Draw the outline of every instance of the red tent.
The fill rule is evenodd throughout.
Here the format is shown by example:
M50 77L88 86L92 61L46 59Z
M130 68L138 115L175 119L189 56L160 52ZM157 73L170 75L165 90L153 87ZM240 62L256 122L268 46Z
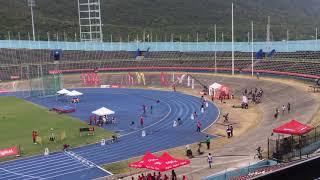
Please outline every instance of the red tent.
M219 99L221 97L224 99L230 99L232 93L231 92L229 88L225 86L222 85L217 91L215 94L215 98Z
M303 124L295 120L291 120L291 121L284 124L274 129L273 130L274 133L284 134L295 135L301 135L306 133L312 130L313 128L313 127Z
M130 163L129 166L129 167L136 168L145 168L145 166L147 163L151 163L158 160L158 157L157 157L153 154L149 152L146 152L141 160L134 162Z
M159 158L158 160L150 163L147 163L146 168L152 170L159 171L161 172L166 171L182 166L189 164L190 164L190 161L188 160L182 160L173 158L171 155L166 152L164 152Z

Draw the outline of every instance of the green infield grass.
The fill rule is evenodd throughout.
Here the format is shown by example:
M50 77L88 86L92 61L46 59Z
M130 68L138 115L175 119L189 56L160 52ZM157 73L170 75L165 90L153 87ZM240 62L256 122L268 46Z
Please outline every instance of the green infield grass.
M64 144L69 144L71 148L75 147L100 141L103 138L109 138L113 134L101 128L95 127L95 135L90 135L84 134L80 137L79 132L79 128L88 127L86 123L66 115L56 113L27 101L13 97L0 97L0 149L16 146L20 147L21 156L27 156L44 153L44 149L48 147L50 152L55 151L62 150ZM33 144L32 137L32 130L38 131L39 136L37 144ZM55 138L55 142L49 141L50 131L52 127ZM3 157L0 161L8 159Z

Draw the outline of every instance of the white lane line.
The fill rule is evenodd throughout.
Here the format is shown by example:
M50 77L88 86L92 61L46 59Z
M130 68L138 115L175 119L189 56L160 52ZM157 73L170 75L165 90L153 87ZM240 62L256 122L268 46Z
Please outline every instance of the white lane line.
M200 103L196 103L196 102L189 99L182 99L185 100L180 102L180 103L177 104L182 105L183 108L182 109L184 110L182 111L184 111L186 107L189 107L187 108L191 113L191 111L194 112L191 110L195 108L197 104L201 104ZM168 122L165 126L160 127L163 128L171 127L171 120L169 124ZM188 105L192 104L194 105L194 107L187 106L184 106L186 103L184 101L188 101L190 102L186 104L190 104ZM182 106L177 106L177 108L177 110L181 110L181 108L178 108L179 107L180 107ZM185 114L186 117L189 117L189 114ZM205 115L201 117L201 118L205 118ZM191 123L190 123L191 126L189 126L191 129L192 125ZM101 154L100 156L102 156Z
M107 150L107 146L106 148L101 148L101 146L97 147L97 150L93 151L96 153L92 153L92 150L89 151L91 152L81 153L80 155L89 157L90 154L90 158L95 160L97 159L101 159L97 157L102 157L103 159L104 155L100 153L102 152L100 151L105 150ZM126 147L122 146L124 147L117 147L115 148L119 148L117 149L121 151L117 151L115 150L114 152L118 154L120 153L121 154L120 152L124 152ZM135 144L134 147L130 147L133 148L141 147L141 143L142 145L143 143L144 142L137 144ZM175 107L174 110L178 110L178 106L174 105L173 107ZM168 140L163 140L163 142L167 141ZM152 144L151 142L150 146ZM162 128L164 127L163 125ZM170 121L171 122L171 118ZM171 127L171 123L170 124Z
M152 124L150 124L150 125L135 131L127 133L127 134L120 135L120 137L125 136L141 131L154 126L155 125L165 120L170 114L172 110L170 104L168 102L164 101L163 101L169 108L169 112L162 118L158 121Z
M84 155L88 154L92 155L95 154L99 154L101 153L94 150L98 150L101 149L101 145L100 147L98 142L97 144L96 142L97 146L91 148L86 150L82 149L78 149L78 150L72 152L77 152L79 154ZM144 129L149 128L167 119L167 117L171 114L172 110L171 106L169 106L169 113L167 114L162 118L158 121L150 125L145 127L129 133L118 136L120 137L127 136L133 133L135 133L143 130ZM111 140L111 138L109 139L105 139L107 140ZM96 152L94 153L91 152Z
M104 155L99 152L95 150L94 151L95 153L91 153L93 152L93 148L92 150L91 148L90 151L85 151L87 152L81 151L80 154L78 150L77 153L83 156L87 154L90 154L92 158L93 155L104 156ZM175 109L179 110L179 106L175 104L175 106L174 104ZM169 127L170 125L171 127L171 119L173 120L174 117L170 118L170 122L168 122L168 124L170 123ZM101 149L101 146L98 146L94 148L95 149ZM180 101L181 105L183 102L184 101ZM172 105L171 107L171 113L172 111ZM165 126L160 127L163 128L165 128ZM176 101L178 100L174 101L174 102L178 102ZM135 146L139 146L141 145L137 145ZM106 149L104 148L103 148L104 150ZM176 114L175 112L174 114ZM164 118L166 118L165 116ZM167 118L166 120L168 120ZM158 120L157 122L159 122ZM172 113L171 114L172 116ZM95 157L96 159L96 156Z
M207 134L209 134L204 132L209 128L215 123L216 123L220 116L220 110L214 103L210 102L218 111L218 113L217 117L211 124L201 131L202 133Z
M179 176L183 177L181 176L186 175L192 174L196 172L200 171L204 169L208 169L208 166L190 166L193 167L201 167L201 168L190 171L187 173L185 173L178 176L181 177ZM231 161L218 163L213 163L213 167L216 165L221 165L234 162L239 162L245 160L249 160L249 158L242 158L244 159L239 159ZM216 174L220 174L222 172L220 172L216 173L209 176L212 176Z
M105 172L109 174L108 176L110 176L115 175L109 171L108 171L105 169L97 165L96 166L96 167Z
M105 172L109 174L109 175L113 175L114 174L104 169L91 161L87 159L72 151L67 151L63 153L65 153L65 154L73 159L74 159L80 162L81 163L83 162L79 160L82 159L80 160L84 160L90 164L92 164L88 166L91 166L92 165Z
M25 162L23 161L28 161L29 164L30 160L33 162L35 162L39 160L41 161L42 159L47 158L46 156L42 155L32 155L34 156L22 157L18 159L9 160L4 162L0 162L0 166L13 165L18 164L22 165L21 164ZM58 152L54 152L49 156L51 157L55 156L59 156L63 153Z
M162 118L158 121L143 128L139 129L138 129L135 131L130 132L126 134L119 135L119 137L121 137L129 135L143 130L151 127L161 122L167 118L170 114L171 112L171 108L170 104L165 101L163 100L165 99L161 99L160 98L161 102L166 103L169 108L169 112ZM81 152L85 151L86 150L82 150L79 148L86 147L91 145L95 145L100 143L98 142L99 143L95 143L84 145L85 146L80 146L76 148L78 153ZM146 96L142 96L150 99L154 99ZM111 138L107 138L109 139L104 139L107 140L111 140Z
M191 109L194 107L195 109L197 105L201 103L196 101L195 101L192 99L185 99L187 98L183 99L183 100L188 101L195 106L187 106L189 110L191 110L193 112ZM124 160L120 160L116 161L107 163L105 164L111 164L123 161ZM126 160L128 160L138 157L142 157L140 156L134 156L136 157L131 157ZM166 150L164 150L161 150L159 151L153 153L162 152ZM189 119L189 114L188 114L186 119L189 120L188 117ZM205 115L203 115L201 119L205 118ZM180 103L183 103L183 101L180 101ZM220 114L219 108L217 108L219 112ZM195 96L190 96L193 97ZM215 104L214 106L216 107ZM178 107L177 109L179 109ZM210 121L209 119L208 121ZM204 134L206 134L205 132ZM218 117L217 118L218 120Z
M50 176L42 179L51 179L57 177L63 176L69 174L71 174L77 172L86 170L91 169L94 167L89 167L91 168L78 169L80 170L73 171L66 173L59 174L54 176Z
M65 163L63 162L69 163L70 161L71 160L67 157L63 157L63 158L64 159L60 158L55 159L57 158L48 159L47 161L41 161L36 163L32 162L19 165L20 164L17 164L13 166L3 166L6 168L15 169L19 169L24 168L24 170L31 168L34 168L35 166L36 165L47 164L51 162L55 162L50 164L51 165L58 164ZM30 164L30 166L27 165ZM30 168L27 168L28 167Z
M47 164L49 165L48 166L43 166L37 167L37 169L31 170L33 169L28 170L27 169L28 173L40 171L41 169L41 173L50 171L55 170L57 172L59 171L57 170L65 169L67 167L74 167L76 166L81 167L84 165L77 162L68 162L66 163L60 163L55 165ZM24 171L27 171L23 169L19 171L26 172ZM49 166L50 168L48 170L48 167Z
M33 176L27 175L19 173L17 173L7 170L3 168L0 168L2 170L9 173L19 176L33 178L39 179L43 179L44 178Z

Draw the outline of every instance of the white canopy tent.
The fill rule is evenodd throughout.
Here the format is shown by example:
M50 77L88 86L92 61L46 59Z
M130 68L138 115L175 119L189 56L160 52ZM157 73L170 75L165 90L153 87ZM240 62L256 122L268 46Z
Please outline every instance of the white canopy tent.
M209 95L214 95L215 97L216 90L220 88L221 88L222 85L218 83L214 82L216 83L213 83L213 84L209 86Z
M68 96L75 97L76 96L80 96L84 94L75 90L72 91L66 94Z
M69 93L70 93L70 91L66 89L63 89L56 92L58 93L56 94L61 95L65 95Z
M107 108L103 107L101 108L96 110L92 112L94 114L99 116L110 115L115 114L115 112Z

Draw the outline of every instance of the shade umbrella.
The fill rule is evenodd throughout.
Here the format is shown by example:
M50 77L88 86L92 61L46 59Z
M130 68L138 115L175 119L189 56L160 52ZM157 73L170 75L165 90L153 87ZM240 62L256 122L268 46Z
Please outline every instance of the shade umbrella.
M130 163L129 166L129 167L136 168L145 168L145 167L147 163L151 163L158 160L158 157L153 154L149 152L146 152L142 158L141 160L134 162Z
M191 163L190 162L189 160L184 160L173 158L169 153L165 152L157 159L159 160L155 161L146 164L145 168L152 170L153 170L157 171L162 172L177 168Z

